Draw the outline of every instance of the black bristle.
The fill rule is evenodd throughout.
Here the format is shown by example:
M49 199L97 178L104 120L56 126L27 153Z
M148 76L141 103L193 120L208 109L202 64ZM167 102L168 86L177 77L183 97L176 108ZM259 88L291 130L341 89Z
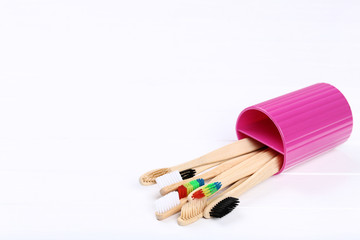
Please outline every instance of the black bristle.
M196 172L196 170L194 169L187 169L182 171L181 170L180 174L183 180L190 178L195 176Z
M227 197L218 203L212 208L210 212L210 216L216 218L221 218L230 213L239 203L239 199L237 198L231 197Z

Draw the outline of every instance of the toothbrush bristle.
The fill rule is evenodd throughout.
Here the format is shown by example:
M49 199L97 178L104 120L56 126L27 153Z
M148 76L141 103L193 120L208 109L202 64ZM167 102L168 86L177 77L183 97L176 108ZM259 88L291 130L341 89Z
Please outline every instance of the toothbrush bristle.
M228 197L222 200L213 207L210 212L210 216L216 218L221 218L226 215L230 213L235 208L236 208L239 203L239 199L237 198L232 197Z
M178 187L178 191L179 199L181 199L187 196L187 188L183 185L182 185Z
M202 190L199 190L195 192L192 196L193 199L200 199L205 197L205 196Z
M181 199L187 197L189 193L198 188L204 185L204 179L200 178L189 182L178 187L179 198Z
M178 193L175 191L173 191L162 197L156 200L155 204L156 212L160 214L161 214L168 211L169 210L180 204L180 201Z
M189 168L191 169L185 169L187 170L180 171L180 174L183 180L184 180L194 177L196 175L196 171L197 170L193 169Z
M156 182L160 188L162 188L170 185L181 181L183 180L179 172L180 171L174 171L169 173L168 173L156 178Z
M195 192L192 196L193 199L200 199L205 197L209 197L219 190L221 187L221 182L215 182L207 185L201 189Z
M200 178L196 180L199 182L200 186L202 186L206 183L205 182L203 178Z

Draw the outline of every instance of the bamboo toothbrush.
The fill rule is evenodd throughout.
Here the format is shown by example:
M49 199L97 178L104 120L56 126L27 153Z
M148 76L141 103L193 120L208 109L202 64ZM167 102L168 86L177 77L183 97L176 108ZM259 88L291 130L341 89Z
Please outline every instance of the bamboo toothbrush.
M187 202L186 198L188 194L199 187L204 185L204 179L210 179L238 164L255 155L259 153L259 151L255 151L232 159L222 163L218 166L206 173L199 175L200 179L194 179L196 180L189 179L181 182L183 185L178 185L181 183L172 184L178 186L175 192L176 188L172 188L172 192L167 193L166 195L160 198L155 202L156 210L155 215L158 220L162 220L180 211L181 207Z
M203 199L197 199L189 202L183 205L181 209L181 213L177 220L178 224L182 226L184 226L193 223L203 217L203 213L205 208L207 205L207 203L211 201L211 199L201 198ZM250 177L246 177L239 180L232 185L223 192L220 194L222 195L230 191L238 186L249 178Z
M242 162L260 152L259 151L259 150L243 155L239 156L221 163L213 169L209 171L192 178L164 187L160 190L161 195L165 195L172 191L174 191L179 188L178 187L198 178L202 178L206 180L213 178L225 171Z
M156 177L156 182L160 189L161 188L162 188L182 181L191 178L200 173L211 168L220 164L220 162L216 162L216 163L209 164L189 169L179 172L178 170L168 173L157 178Z
M246 191L277 173L281 168L283 162L283 158L281 155L277 155L257 171L245 181L235 188L213 199L206 207L204 211L204 217L207 218L213 217L216 218L220 218L228 214L238 205L239 201L238 197Z
M278 154L271 149L267 148L254 156L251 157L246 160L222 173L210 181L210 183L189 194L187 199L190 201L195 199L199 199L205 197L209 197L217 191L222 187L225 187L231 184L244 177L252 174L258 170L258 169Z
M260 143L250 138L245 138L235 142L213 151L200 157L182 164L168 168L155 169L144 174L140 177L140 183L143 185L151 185L156 183L155 179L165 174L176 170L181 171L194 168L195 167L203 165L221 161L245 154L256 150L264 146Z

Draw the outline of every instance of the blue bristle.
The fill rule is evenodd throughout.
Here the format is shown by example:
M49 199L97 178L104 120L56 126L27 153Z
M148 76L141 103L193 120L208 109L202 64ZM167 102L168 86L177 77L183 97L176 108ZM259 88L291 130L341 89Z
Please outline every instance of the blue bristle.
M202 178L201 178L197 179L197 180L200 186L203 186L204 184L204 179Z
M216 188L219 189L220 189L222 185L221 182L215 182Z

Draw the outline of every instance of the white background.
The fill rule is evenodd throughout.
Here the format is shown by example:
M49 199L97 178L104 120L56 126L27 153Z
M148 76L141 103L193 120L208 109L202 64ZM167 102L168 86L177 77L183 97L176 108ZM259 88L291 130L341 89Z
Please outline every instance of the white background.
M34 1L0 0L0 239L185 239L189 238L216 239L290 239L360 239L360 132L359 128L360 100L360 7L359 1L156 1L105 1L64 1ZM344 144L324 155L273 178L244 194L237 209L222 220L201 220L187 227L178 227L175 216L159 223L154 216L154 201L159 195L156 186L144 187L139 185L138 178L142 173L155 168L172 166L192 159L235 140L235 122L238 114L245 107L318 82L327 82L334 85L344 93L351 105L354 117L354 128L351 138Z

